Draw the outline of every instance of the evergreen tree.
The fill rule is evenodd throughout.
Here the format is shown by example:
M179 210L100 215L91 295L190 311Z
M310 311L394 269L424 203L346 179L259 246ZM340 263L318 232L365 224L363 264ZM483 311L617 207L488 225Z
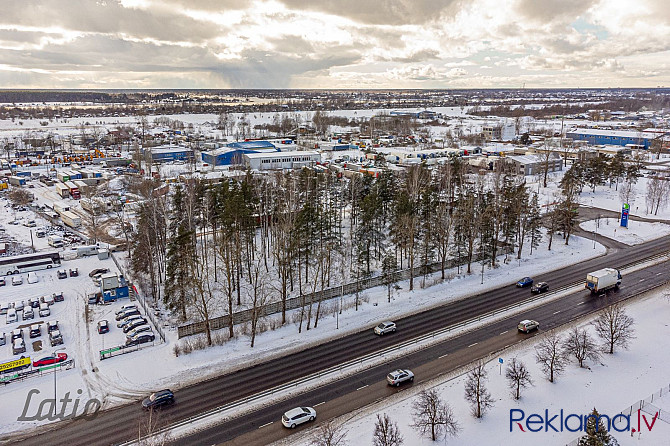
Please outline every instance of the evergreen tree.
M597 410L594 408L590 415L586 418L586 434L579 439L578 446L615 446L619 443L612 437L609 434L606 427Z
M533 249L538 247L542 237L542 233L541 229L542 225L541 212L539 202L538 193L533 193L530 204L528 208L527 222L528 226L527 232L530 238L530 253L532 256Z

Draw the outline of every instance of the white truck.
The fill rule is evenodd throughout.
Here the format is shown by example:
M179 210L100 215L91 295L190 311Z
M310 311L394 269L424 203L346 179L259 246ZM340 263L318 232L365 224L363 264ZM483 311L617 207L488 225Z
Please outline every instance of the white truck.
M621 283L622 277L619 271L613 268L605 268L600 270L593 272L587 274L585 288L590 290L592 294L603 292L613 288L618 288Z
M59 248L64 246L63 239L61 236L55 235L50 235L48 238L48 245L56 248Z
M68 226L73 228L77 228L81 226L82 222L81 221L81 217L71 211L65 211L61 213L61 219L64 224Z

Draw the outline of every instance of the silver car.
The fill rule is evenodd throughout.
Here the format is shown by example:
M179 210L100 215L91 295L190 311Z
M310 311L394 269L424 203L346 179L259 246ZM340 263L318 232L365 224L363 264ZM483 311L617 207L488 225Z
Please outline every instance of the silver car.
M404 369L398 369L393 371L387 375L387 380L388 384L394 386L398 386L404 382L412 382L414 379L414 374L410 370Z

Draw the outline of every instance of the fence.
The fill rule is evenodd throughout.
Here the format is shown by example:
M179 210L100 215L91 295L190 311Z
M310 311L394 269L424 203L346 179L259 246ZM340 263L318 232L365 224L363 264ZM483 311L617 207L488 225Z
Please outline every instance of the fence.
M670 424L670 410L664 410L651 403L657 401L664 396L670 395L670 384L663 387L658 391L646 398L635 403L619 413L628 417L633 420L637 411L644 412L652 416L656 416L660 420ZM580 438L576 438L565 446L578 446L579 444ZM668 405L670 405L670 398L668 401Z
M149 318L159 336L164 343L166 338L162 328L157 322L152 308L146 303L146 299L140 294L134 284L130 283L129 286L129 291L131 295L131 300L135 300L139 302L144 311L145 315ZM114 255L114 254L110 252L110 256L114 262L119 271L123 274L124 277L129 278Z
M352 294L362 290L384 285L384 277L379 276L370 278L360 279L359 281L325 289L315 293L310 293L295 297L286 299L286 311L300 308L304 302L315 301L325 301L339 296ZM205 322L201 321L178 326L178 338L205 332ZM282 301L265 304L258 311L259 317L280 313L282 309ZM441 271L441 262L436 262L423 267L414 268L416 280L425 273L429 274ZM210 330L226 328L230 322L230 314L209 319ZM233 324L239 324L251 321L253 309L247 309L233 313ZM395 272L398 281L410 279L410 268ZM456 259L451 259L445 263L445 269L456 267L458 263ZM499 254L505 254L511 252L503 248ZM482 258L478 256L473 259L472 263L477 262Z
M120 345L102 350L99 351L100 356L100 360L102 360L113 357L129 353L140 350L144 346L154 345L153 341L152 343L139 344L131 346Z
M30 370L22 371L12 371L4 374L4 376L0 377L0 384L6 385L15 381L22 381L33 377L42 376L50 371L61 370L64 366L67 371L75 366L75 359L70 359L59 363L37 368L31 368Z

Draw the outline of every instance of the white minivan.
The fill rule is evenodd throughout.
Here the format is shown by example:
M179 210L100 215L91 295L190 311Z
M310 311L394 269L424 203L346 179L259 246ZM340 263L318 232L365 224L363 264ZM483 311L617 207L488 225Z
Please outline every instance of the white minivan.
M46 317L51 315L49 305L45 303L41 303L39 307L39 316L42 317Z
M29 284L36 283L39 281L37 274L34 272L29 272L27 276L27 281Z
M13 323L18 321L17 313L15 309L10 307L7 311L6 318L6 323L8 324Z

